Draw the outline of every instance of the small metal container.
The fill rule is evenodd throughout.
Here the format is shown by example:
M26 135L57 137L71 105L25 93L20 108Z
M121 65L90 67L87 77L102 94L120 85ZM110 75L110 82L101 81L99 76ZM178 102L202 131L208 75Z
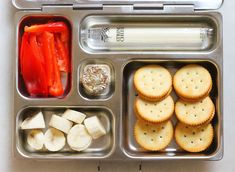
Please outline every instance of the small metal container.
M16 54L14 58L15 63L14 86L14 112L13 116L14 122L14 150L16 156L34 159L83 159L87 160L91 159L114 160L163 160L186 159L215 160L220 160L223 155L223 56L222 17L220 13L212 11L219 8L222 4L222 0L177 0L179 1L167 0L163 1L157 0L153 1L149 0L138 1L130 0L118 1L105 0L99 1L89 0L85 1L73 0L61 1L57 0L53 1L48 1L40 0L36 1L24 0L13 0L14 6L19 9L15 18L15 50ZM216 107L216 111L215 116L212 122L214 128L215 134L212 144L208 150L200 153L193 153L185 152L176 145L174 141L164 150L157 152L151 152L144 150L138 146L133 137L133 127L136 119L133 110L133 104L136 93L133 87L133 74L139 67L149 64L158 64L167 68L173 76L174 72L184 65L192 63L199 64L207 68L211 75L213 80L213 87L210 95ZM62 97L52 98L32 98L28 96L25 90L19 69L19 53L21 38L23 31L23 27L27 24L44 23L52 19L55 21L62 21L66 22L71 30L71 74L66 77L66 89L65 93ZM116 22L123 23L143 23L147 25L162 24L166 24L170 26L175 26L180 23L189 23L202 25L207 25L213 28L214 32L212 46L206 49L195 51L189 50L169 51L154 50L138 51L95 51L86 46L82 41L81 36L82 30L92 25L103 24L112 24ZM26 132L20 129L20 124L27 116L40 110L43 112L47 124L53 112L59 114L68 108L79 110L89 115L95 115L99 116L106 129L108 134L93 144L85 152L75 152L70 150L67 145L61 151L54 153L44 150L38 151L34 151L29 148L26 142ZM88 64L105 64L109 66L111 70L111 83L107 93L101 96L95 97L86 94L82 88L80 82L81 70ZM176 101L177 97L173 90L171 94ZM175 124L176 120L174 116L172 120Z

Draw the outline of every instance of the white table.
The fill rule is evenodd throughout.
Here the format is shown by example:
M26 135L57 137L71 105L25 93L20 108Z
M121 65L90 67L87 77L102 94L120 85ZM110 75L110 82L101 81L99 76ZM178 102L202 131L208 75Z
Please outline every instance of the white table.
M12 122L12 95L11 97L13 83L12 72L15 51L15 47L12 46L14 41L14 17L15 9L12 7L11 0L1 0L0 3L0 69L0 106L1 104L0 113L0 172L47 172L47 171L54 172L58 172L67 171L71 172L88 171L97 171L97 163L95 162L64 161L58 162L53 162L33 161L21 159L15 159L12 152L11 131L13 129ZM224 171L229 172L235 171L235 1L231 0L226 0L223 6L220 10L223 15L224 21L224 120L224 124L225 148L224 157L221 161L215 162L189 161L175 161L148 163L144 162L142 165L142 172L164 171L197 172L205 171L210 172ZM101 171L110 171L114 172L119 171L128 171L130 172L139 170L138 163L115 162L115 163L108 162L104 163L101 163Z

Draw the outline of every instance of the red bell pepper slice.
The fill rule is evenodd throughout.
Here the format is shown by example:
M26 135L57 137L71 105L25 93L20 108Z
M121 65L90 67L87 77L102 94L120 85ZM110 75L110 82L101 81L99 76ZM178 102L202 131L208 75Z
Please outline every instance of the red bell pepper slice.
M23 59L24 55L23 57L24 51L27 49L25 47L28 42L29 38L29 34L28 33L24 33L22 37L21 45L20 52L20 68L22 72L23 68L23 62L22 64Z
M45 66L47 77L47 79L48 87L52 86L54 78L54 71L53 73L54 68L53 57L54 59L53 54L54 53L53 50L51 48L51 42L54 41L54 37L52 33L46 32L45 31L42 35L42 48L45 59Z
M53 22L51 23L35 25L29 26L31 27L25 26L24 31L25 29L25 32L35 33L39 34L46 31L48 32L55 33L61 33L61 38L63 42L65 42L69 41L69 30L67 26L64 22Z
M29 43L26 41L24 41L24 45L23 46L21 62L19 63L23 64L21 69L24 82L26 86L26 88L28 92L32 97L37 96L46 96L48 95L48 91L46 78L46 74L43 66L40 59L36 56L34 54Z
M51 49L52 55L51 53L52 59L53 70L54 78L53 83L50 87L49 90L49 94L53 96L59 96L63 95L64 92L62 83L60 74L59 67L57 63L56 54L55 44L54 37L52 38L54 39L50 39L49 45Z
M69 68L69 57L68 50L63 43L60 38L59 35L55 35L55 46L56 50L55 48L56 53L57 61L60 71L64 72L68 72L70 71Z
M31 48L35 56L37 56L38 59L40 59L43 66L45 65L45 61L42 49L42 46L39 45L37 40L37 36L34 34L30 34L30 40L29 38Z

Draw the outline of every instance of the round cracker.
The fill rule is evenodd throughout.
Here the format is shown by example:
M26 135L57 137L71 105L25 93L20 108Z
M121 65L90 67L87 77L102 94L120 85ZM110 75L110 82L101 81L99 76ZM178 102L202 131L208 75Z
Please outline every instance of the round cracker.
M171 96L169 96L167 97L161 101L157 102L152 102L144 100L139 97L136 97L135 103L134 107L137 114L138 115L143 119L150 122L155 123L160 123L167 120L173 115L174 111L174 102Z
M175 112L177 119L183 123L190 125L200 125L204 123L209 120L215 111L215 108L213 103L210 97L206 97L206 98L200 101L196 102L186 102L182 100L178 100L176 103L175 108Z
M167 94L166 93L163 97L159 97L157 100L147 97L146 98L143 94L142 96L141 93L138 93L139 97L140 97L145 100L148 101L153 102L160 101L164 99L170 95L172 91L172 87L171 87Z
M182 99L192 101L196 100L196 101L205 97L208 95L212 87L212 79L210 74L207 69L199 65L193 64L189 65L187 65L178 70L175 74L173 80L173 85L176 92Z
M200 126L195 127L187 125L182 123L178 123L175 129L175 138L176 142L180 147L186 151L191 152L200 152L206 150L211 144L213 140L213 128L211 124L205 124Z
M145 150L157 151L161 150L167 147L170 143L173 137L173 132L174 132L172 123L169 121L165 123L157 124L152 124L138 120L137 119L134 130L134 135L137 142L142 148L147 149Z
M148 100L157 101L161 99L167 95L172 86L172 79L171 75L167 69L161 66L157 65L150 65L142 67L135 72L134 77L134 85L138 93L144 98Z

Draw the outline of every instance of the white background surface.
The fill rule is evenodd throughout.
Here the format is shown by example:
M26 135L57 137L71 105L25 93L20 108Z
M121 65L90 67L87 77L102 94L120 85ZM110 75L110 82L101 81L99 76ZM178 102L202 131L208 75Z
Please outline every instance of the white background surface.
M15 9L12 7L11 0L0 0L0 108L0 172L48 172L46 171L57 172L67 171L72 172L86 171L88 172L97 171L97 163L95 162L64 161L58 162L42 162L20 159L15 159L12 155L11 130L13 127L11 124L12 108L13 108L11 95L12 85L12 68L14 59L15 47L13 47L14 35L13 28L14 30L14 23L13 25ZM235 54L235 0L226 0L223 6L220 10L223 15L224 21L224 120L225 118L224 124L225 148L224 157L221 161L215 162L189 161L175 161L148 163L144 162L142 165L142 172L148 172L159 171L163 172L168 171L181 172L185 171L186 172L202 171L213 172L223 171L230 172L235 171ZM122 171L134 172L138 171L138 163L130 163L122 162L116 163L107 162L105 163L101 163L101 171L113 171L111 172Z

